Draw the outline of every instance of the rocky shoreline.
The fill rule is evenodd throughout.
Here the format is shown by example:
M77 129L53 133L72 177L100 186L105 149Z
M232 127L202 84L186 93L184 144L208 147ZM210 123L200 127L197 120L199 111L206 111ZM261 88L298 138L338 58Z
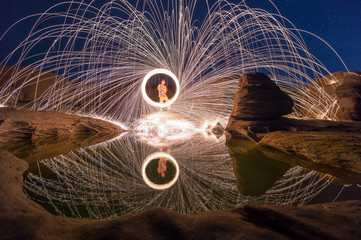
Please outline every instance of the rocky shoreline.
M280 126L277 130L270 130L258 132L253 131L249 134L252 125L256 125L260 128L260 123L254 122L237 120L231 121L227 129L227 145L232 147L233 151L241 151L245 152L257 148L266 155L276 160L304 167L308 169L330 174L342 180L347 184L361 184L361 122L343 121L338 122L323 120L299 120L286 118L282 118L267 125ZM243 139L242 147L236 143L238 139ZM240 150L236 148L245 148L247 145L243 142L249 142L247 149Z
M13 108L3 107L0 110L0 149L4 149L9 151L29 163L42 159L52 157L75 149L100 143L116 137L126 130L115 124L98 119L70 115L58 112L39 112L24 110L18 110Z
M359 110L358 105L360 99L353 97L352 111L346 111L341 102L340 107L344 110L342 117L346 120L340 121L318 120L301 120L288 118L284 116L292 112L292 99L288 97L264 73L251 73L242 75L239 81L239 89L235 97L234 107L226 128L227 144L233 152L241 151L245 152L256 148L272 159L304 167L308 169L330 174L340 179L346 184L361 184L361 121L353 121ZM345 74L342 81L347 87L354 86L354 90L349 92L353 95L358 91L361 83L361 77L356 78L354 74ZM342 84L333 91L338 92L346 87ZM243 143L238 145L236 139L243 139ZM251 141L246 145L244 141ZM266 106L274 106L272 108Z

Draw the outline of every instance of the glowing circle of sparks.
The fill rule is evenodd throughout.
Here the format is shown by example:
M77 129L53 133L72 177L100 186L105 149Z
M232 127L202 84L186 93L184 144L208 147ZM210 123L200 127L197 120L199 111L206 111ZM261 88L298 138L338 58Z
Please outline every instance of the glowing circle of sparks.
M179 174L179 166L176 160L170 155L166 153L162 152L157 152L148 156L144 161L142 165L142 176L145 183L150 187L157 190L163 190L168 188L172 186L178 180ZM162 185L156 184L150 181L146 175L146 169L147 165L153 160L158 158L166 158L174 165L176 169L176 173L173 179L169 183L163 184Z
M155 69L146 74L146 75L143 80L141 88L142 94L146 102L153 106L162 108L167 107L174 103L179 95L180 90L180 86L178 78L170 71L166 69ZM156 102L149 98L149 97L146 92L146 85L149 79L156 74L163 74L167 75L172 78L176 85L176 92L174 96L168 102L164 103L160 103Z

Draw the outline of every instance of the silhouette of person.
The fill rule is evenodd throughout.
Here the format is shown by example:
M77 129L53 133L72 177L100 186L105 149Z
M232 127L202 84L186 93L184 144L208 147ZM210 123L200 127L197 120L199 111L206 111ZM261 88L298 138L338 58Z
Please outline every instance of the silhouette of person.
M167 95L168 88L167 87L165 84L165 79L162 79L161 81L161 85L160 83L157 88L158 92L159 102L160 103L168 102L169 100L168 96Z

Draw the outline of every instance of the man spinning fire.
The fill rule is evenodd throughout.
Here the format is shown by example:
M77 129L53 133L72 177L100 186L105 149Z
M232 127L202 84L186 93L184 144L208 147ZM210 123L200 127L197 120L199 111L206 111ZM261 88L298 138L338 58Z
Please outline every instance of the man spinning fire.
M169 100L168 96L167 98L167 93L168 89L166 85L164 84L166 83L165 79L162 79L161 81L161 85L160 83L157 88L158 92L159 102L160 103L168 102Z

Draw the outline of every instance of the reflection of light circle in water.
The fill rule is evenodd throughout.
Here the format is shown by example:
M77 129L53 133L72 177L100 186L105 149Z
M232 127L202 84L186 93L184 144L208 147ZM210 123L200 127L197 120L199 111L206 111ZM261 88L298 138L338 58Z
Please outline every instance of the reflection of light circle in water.
M144 161L142 165L142 175L143 179L148 186L154 189L158 190L162 190L166 189L170 187L178 180L179 174L179 166L176 160L170 155L166 153L162 152L157 152L148 156ZM146 174L146 169L148 164L153 160L160 158L165 158L172 163L176 170L174 178L169 182L165 184L157 184L150 181Z
M141 89L143 97L146 101L148 103L153 106L162 108L167 107L174 103L176 100L179 94L180 89L179 82L178 78L170 71L166 69L155 69L151 71L144 77L142 84ZM162 103L156 102L151 99L150 98L146 92L146 86L149 79L156 74L163 74L167 75L172 78L172 79L175 83L176 87L176 91L174 95L168 102L164 103Z

